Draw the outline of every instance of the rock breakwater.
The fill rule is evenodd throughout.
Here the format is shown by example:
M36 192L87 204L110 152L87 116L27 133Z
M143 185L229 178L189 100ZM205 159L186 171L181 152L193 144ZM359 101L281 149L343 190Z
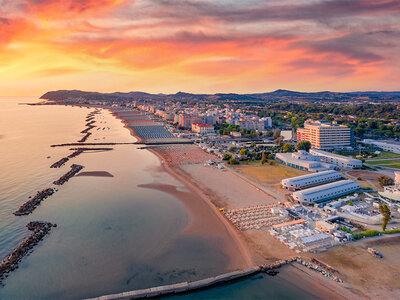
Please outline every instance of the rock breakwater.
M47 189L37 192L37 194L31 199L25 203L16 211L13 214L17 216L26 215L30 214L43 200L50 196L55 192L53 188L47 188Z
M62 185L66 182L81 170L84 168L82 165L73 164L71 167L71 170L69 171L57 180L53 182L53 184L58 185Z
M57 227L57 225L49 222L34 221L27 224L26 227L31 231L33 231L30 236L23 241L6 257L0 261L0 285L6 276L8 278L8 274L18 268L19 263L26 254L36 245L49 233L52 227Z

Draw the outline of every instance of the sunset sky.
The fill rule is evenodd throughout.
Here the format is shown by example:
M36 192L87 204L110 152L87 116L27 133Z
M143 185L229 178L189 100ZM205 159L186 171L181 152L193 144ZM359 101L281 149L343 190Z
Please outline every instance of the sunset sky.
M330 90L335 91L379 90L400 90L400 0L277 0L262 1L254 0L79 0L0 0L0 95L10 96L23 95L40 95L49 90L64 89L77 89L108 92L117 91L138 91L172 93L179 91L194 92L235 92L242 93L271 91L277 89L308 91Z

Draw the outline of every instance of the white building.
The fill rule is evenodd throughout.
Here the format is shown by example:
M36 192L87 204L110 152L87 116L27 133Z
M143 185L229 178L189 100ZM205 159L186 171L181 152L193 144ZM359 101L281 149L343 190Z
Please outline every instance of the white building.
M283 179L281 182L283 188L291 190L295 190L307 188L315 186L333 182L342 179L342 176L340 172L329 170L331 171L325 171L317 173L304 175L291 178Z
M264 128L271 128L272 126L272 118L270 117L264 117L260 119L260 120L264 122Z
M377 147L385 151L391 152L395 153L400 154L400 144L396 144L392 142L384 141L380 141L368 139L364 139L362 142L362 143L372 145Z
M322 161L322 157L313 155L303 150L299 150L298 152L292 153L278 153L275 155L275 159L280 162L288 166L295 168L312 172L318 172L335 169L335 165L323 162Z
M400 202L400 172L395 172L395 184L392 186L385 186L383 192L379 192L380 195L391 200L392 201Z
M309 153L313 155L315 155L321 157L321 160L327 163L332 164L340 168L361 168L362 166L362 161L344 156L316 149L310 149Z
M293 193L292 195L293 199L300 202L311 203L316 203L331 199L352 193L360 189L360 185L356 182L351 180L342 180L338 181L299 191Z
M202 123L192 123L192 131L201 135L204 135L211 134L215 133L214 128L213 126L208 124Z
M342 125L332 124L328 122L308 120L304 123L304 128L297 129L297 141L309 141L313 148L326 150L331 149L342 149L351 147L352 145L353 136L351 128Z
M251 130L256 130L261 131L265 129L264 122L264 121L259 120L255 120L249 119L251 120L245 119L247 120L237 120L235 121L235 125L238 125L239 127Z

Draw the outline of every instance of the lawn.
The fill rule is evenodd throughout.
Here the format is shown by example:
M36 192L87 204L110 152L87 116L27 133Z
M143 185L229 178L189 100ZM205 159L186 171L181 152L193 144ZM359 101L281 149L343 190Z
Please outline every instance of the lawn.
M400 164L400 158L398 159L394 159L378 161L366 161L367 164L375 165L379 165L396 164Z
M382 151L381 154L374 158L372 159L383 159L396 158L400 158L400 154L392 153L393 152Z
M400 160L398 164L383 164L380 166L385 167L400 169Z
M264 165L251 163L249 164L244 164L232 166L235 170L240 171L244 175L254 179L260 182L268 184L274 184L279 183L282 179L292 177L308 174L311 173L304 171L300 170L286 166L274 161L274 165L269 165L268 163Z

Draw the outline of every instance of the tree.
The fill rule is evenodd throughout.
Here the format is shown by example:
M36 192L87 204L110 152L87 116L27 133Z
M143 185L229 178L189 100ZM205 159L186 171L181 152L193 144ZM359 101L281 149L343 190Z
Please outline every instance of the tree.
M304 150L308 152L311 148L311 143L308 141L300 141L297 145L297 149L300 150Z
M234 165L238 165L239 163L239 161L237 159L233 158L231 158L228 163L229 164Z
M233 157L232 156L231 154L226 154L228 153L224 154L223 160L229 160Z
M279 146L283 143L283 139L285 139L281 136L280 136L276 138L275 141L276 145Z
M381 213L383 218L382 229L384 231L386 230L387 224L391 219L391 214L390 210L386 204L380 204L379 206L379 210Z
M264 149L262 152L261 163L263 165L264 165L266 161L266 157Z
M239 155L247 155L248 153L248 149L244 148L242 148L239 153Z
M236 151L238 149L235 147L230 147L229 150L229 152L233 152L232 153Z
M378 178L379 184L380 182L381 186L384 186L393 185L394 183L393 179L391 177L384 175L380 175Z
M274 140L275 140L281 136L281 132L278 128L277 131L276 129L273 136Z
M255 146L256 148L256 144L254 142L250 144L250 147L254 148Z
M273 160L275 159L275 156L273 154L269 154L268 157L268 159Z
M292 145L288 143L285 143L282 148L285 152L293 152L293 150L294 150Z

